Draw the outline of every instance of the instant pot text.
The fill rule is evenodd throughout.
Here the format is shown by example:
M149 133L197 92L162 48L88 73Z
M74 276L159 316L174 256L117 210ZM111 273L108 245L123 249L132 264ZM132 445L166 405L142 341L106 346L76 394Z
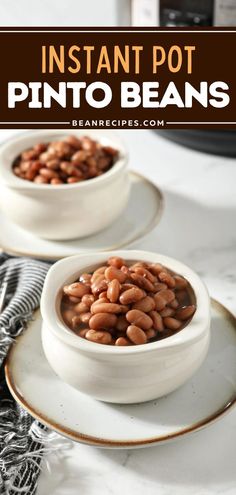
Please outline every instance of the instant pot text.
M196 104L204 108L212 107L217 108L223 108L230 104L229 84L222 80L203 80L197 83L193 83L193 75L199 71L198 52L196 45L152 45L152 47L143 45L79 45L75 44L70 46L50 44L41 46L41 53L37 53L42 80L38 81L8 81L8 108L13 109L23 102L28 108L37 109L43 108L49 109L55 106L63 108L79 108L86 103L89 107L99 109L108 107L115 98L121 108L164 108L171 106L182 108L191 108ZM122 77L118 90L113 88L113 81L116 76ZM149 80L144 80L143 73L148 64L149 72L153 77ZM49 83L44 79L51 75L55 76L55 83ZM67 74L71 75L69 82L65 80Z

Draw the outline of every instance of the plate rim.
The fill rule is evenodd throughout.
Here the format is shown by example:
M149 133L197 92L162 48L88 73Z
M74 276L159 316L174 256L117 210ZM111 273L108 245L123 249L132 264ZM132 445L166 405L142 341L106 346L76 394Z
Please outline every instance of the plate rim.
M99 251L104 252L111 250L119 249L126 246L130 245L137 241L142 239L158 225L163 215L164 208L165 204L164 197L162 190L154 182L143 175L142 174L131 169L128 171L129 175L137 178L148 184L152 188L159 200L159 205L156 209L150 222L138 233L131 239L127 241L122 241L116 244L99 250ZM56 261L65 258L69 254L61 256L53 255L48 255L40 253L34 253L23 250L19 250L9 247L2 242L0 244L0 250L10 255L25 256L38 259L49 261ZM79 253L75 251L75 252L69 256L72 256Z
M14 353L15 345L12 345L6 359L5 366L5 371L6 381L9 388L10 392L14 398L31 416L45 425L49 428L66 437L76 442L77 442L100 447L113 448L132 448L143 447L162 443L184 437L189 434L196 432L212 424L225 415L236 406L236 392L228 402L207 417L185 428L166 435L161 435L144 439L118 441L120 440L109 440L98 437L77 432L71 428L65 427L41 413L37 409L30 405L27 401L21 394L14 383L14 379L11 370L11 359ZM221 303L211 297L211 305L217 310L223 314L226 319L230 321L236 332L236 316L227 308ZM16 340L16 341L22 337L21 334ZM39 308L35 313L40 313Z

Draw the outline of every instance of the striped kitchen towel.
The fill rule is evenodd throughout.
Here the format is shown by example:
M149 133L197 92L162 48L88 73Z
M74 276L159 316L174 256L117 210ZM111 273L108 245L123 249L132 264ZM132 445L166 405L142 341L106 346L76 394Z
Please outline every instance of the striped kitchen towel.
M31 320L33 312L39 305L41 293L46 275L50 265L44 262L25 258L16 258L0 253L0 291L3 283L7 282L6 306L0 316L0 491L1 495L15 495L20 493L30 495L35 494L40 468L41 459L47 449L48 434L46 428L35 420L23 409L16 403L9 393L5 381L3 363L9 349L16 336L20 334L25 327L27 321Z

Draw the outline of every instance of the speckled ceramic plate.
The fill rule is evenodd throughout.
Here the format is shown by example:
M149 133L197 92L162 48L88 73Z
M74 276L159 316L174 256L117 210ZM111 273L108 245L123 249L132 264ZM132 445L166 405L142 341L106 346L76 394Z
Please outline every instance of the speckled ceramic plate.
M19 403L33 416L52 429L76 441L103 447L118 448L127 448L147 446L177 438L193 432L205 427L221 417L236 404L236 319L219 303L212 301L212 336L208 356L195 376L177 391L160 399L141 404L129 405L116 405L99 402L77 391L60 380L52 370L47 362L42 349L40 335L41 319L39 311L35 315L35 320L29 324L28 328L12 348L9 354L6 365L6 378L12 394Z
M96 250L103 251L120 248L129 244L141 238L154 228L158 223L162 215L163 207L163 197L161 192L157 186L142 176L134 172L130 172L131 188L130 198L126 209L120 218L110 227L95 235L86 238L68 241L52 241L39 238L18 227L10 222L4 215L0 213L0 248L11 254L30 256L36 258L54 260L72 255Z

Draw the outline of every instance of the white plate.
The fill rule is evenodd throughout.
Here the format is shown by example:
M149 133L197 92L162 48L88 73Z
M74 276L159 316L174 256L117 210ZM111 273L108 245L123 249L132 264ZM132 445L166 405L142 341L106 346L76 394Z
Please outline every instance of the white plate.
M8 385L14 398L33 416L52 429L79 442L105 447L124 448L147 446L166 441L188 434L206 426L219 418L236 403L236 320L221 304L212 301L212 336L209 353L204 363L191 380L175 392L163 398L142 404L130 405L116 405L99 402L77 391L60 380L52 370L47 362L42 349L40 335L41 318L38 311L34 320L10 351L6 365L6 374Z
M122 247L127 245L141 238L156 226L161 217L163 208L163 197L161 192L158 187L142 176L134 172L130 172L131 188L130 198L126 209L121 217L110 227L95 235L86 238L67 241L51 241L39 238L31 234L10 222L4 215L0 213L0 247L5 251L11 254L30 256L36 258L54 260L72 255L96 250L105 251Z

